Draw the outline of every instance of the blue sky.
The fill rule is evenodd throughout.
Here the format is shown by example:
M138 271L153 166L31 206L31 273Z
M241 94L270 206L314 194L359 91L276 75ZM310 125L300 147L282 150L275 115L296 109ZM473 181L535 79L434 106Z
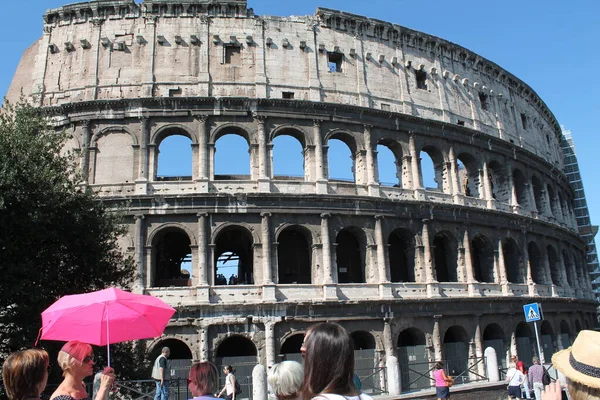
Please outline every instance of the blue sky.
M305 0L301 1L281 0L248 0L248 6L254 8L256 15L312 15L318 6L337 9L395 23L440 37L463 46L498 64L530 85L541 97L553 112L560 124L573 131L577 151L593 223L600 224L600 179L597 174L600 137L599 122L595 120L600 116L600 80L597 76L600 63L600 0L527 0L485 1L477 0L431 1L425 2L398 0ZM46 9L59 7L69 2L64 0L28 0L23 2L15 1L3 1L0 28L0 97L5 94L22 52L42 35L42 15ZM293 168L279 172L294 174ZM381 180L388 181L392 179L384 176Z

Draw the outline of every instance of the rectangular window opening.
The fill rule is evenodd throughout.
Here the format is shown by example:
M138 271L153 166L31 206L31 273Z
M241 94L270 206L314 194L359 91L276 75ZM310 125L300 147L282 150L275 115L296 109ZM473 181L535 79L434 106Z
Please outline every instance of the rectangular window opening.
M427 75L425 71L420 70L416 70L415 73L417 89L422 89L426 90L427 89L427 85L426 81L427 79Z
M225 52L224 57L224 63L227 64L240 65L241 63L241 47L236 45L228 45L224 47Z
M465 121L461 120L457 120L457 125L461 126L465 126Z
M526 115L522 113L521 112L521 116L522 128L526 130L527 130L528 126L528 119Z
M488 95L485 93L479 92L479 99L483 110L488 110L489 106L488 99Z
M294 92L282 92L282 98L285 99L294 99Z
M342 69L343 53L329 52L327 54L328 60L328 64L329 72L342 72Z
M390 104L385 103L381 103L381 109L385 111L390 111L391 109Z

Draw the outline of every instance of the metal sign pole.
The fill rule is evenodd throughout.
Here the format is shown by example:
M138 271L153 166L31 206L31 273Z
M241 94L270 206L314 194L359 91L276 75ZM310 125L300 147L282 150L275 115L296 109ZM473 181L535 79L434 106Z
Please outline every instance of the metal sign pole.
M540 365L542 365L545 363L544 354L541 347L540 342L537 325L537 323L538 322L534 321L534 328L536 337L538 352L538 356L540 361Z

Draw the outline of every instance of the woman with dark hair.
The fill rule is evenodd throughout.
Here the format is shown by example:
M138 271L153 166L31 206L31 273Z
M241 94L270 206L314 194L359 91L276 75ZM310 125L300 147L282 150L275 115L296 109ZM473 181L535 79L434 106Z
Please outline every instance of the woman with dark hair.
M192 400L202 400L215 399L214 393L218 390L218 369L213 363L205 361L193 364L190 369L188 381L188 385L191 392L194 397Z
M45 388L47 383L49 368L49 358L48 354L45 350L37 349L29 349L27 350L15 352L10 354L5 361L2 368L2 376L7 395L10 400L39 399L41 394Z
M70 341L65 344L59 352L57 359L59 365L63 372L64 379L51 396L50 400L86 400L90 399L83 381L84 378L93 374L94 362L94 356L92 348L89 344L77 341ZM96 395L96 400L104 400L114 381L114 370L108 366L103 372L100 381L100 387Z
M302 393L301 397L305 400L315 399L320 400L372 400L370 396L360 393L353 382L354 372L354 345L350 335L341 325L334 323L321 323L311 328L302 346L304 357L304 377Z
M236 388L239 387L236 383L236 378L234 374L235 372L234 368L230 365L227 365L222 369L226 376L225 379L225 384L220 393L219 391L218 397L222 397L221 396L225 391L227 400L235 400L237 393L238 395Z
M450 399L450 394L449 387L454 383L454 379L446 374L442 362L437 362L434 366L433 377L434 375L436 390L436 398L439 400L446 399Z

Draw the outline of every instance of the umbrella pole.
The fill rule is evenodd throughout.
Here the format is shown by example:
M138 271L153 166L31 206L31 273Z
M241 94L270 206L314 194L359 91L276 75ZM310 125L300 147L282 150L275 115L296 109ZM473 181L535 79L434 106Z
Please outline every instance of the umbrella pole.
M107 344L107 360L108 366L109 368L111 364L110 361L110 343L109 324L109 309L110 308L106 307L106 324Z

